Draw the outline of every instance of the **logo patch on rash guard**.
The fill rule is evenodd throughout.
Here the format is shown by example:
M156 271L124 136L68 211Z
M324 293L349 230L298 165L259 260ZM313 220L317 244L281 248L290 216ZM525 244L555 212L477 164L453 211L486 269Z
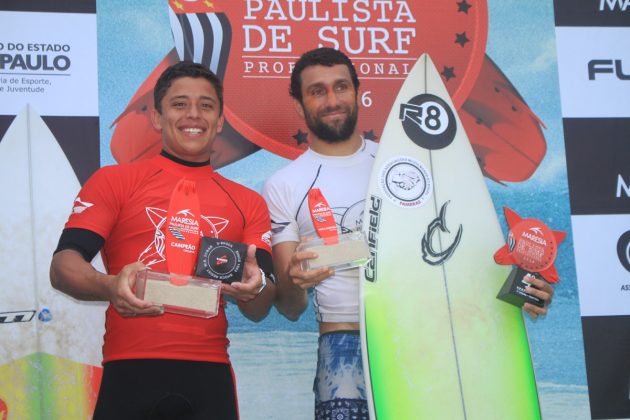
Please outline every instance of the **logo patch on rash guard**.
M261 237L262 242L263 242L270 246L271 248L271 238L272 232L270 231L266 231Z
M93 206L95 204L84 201L81 200L79 196L78 195L74 201L74 203L72 211L73 214L78 214Z
M271 233L274 234L282 232L290 223L291 222L276 222L272 220L271 222L272 226L272 228Z

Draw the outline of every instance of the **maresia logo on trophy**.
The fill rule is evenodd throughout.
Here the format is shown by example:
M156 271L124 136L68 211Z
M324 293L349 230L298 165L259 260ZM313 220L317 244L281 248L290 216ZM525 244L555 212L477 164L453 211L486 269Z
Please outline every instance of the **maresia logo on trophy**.
M526 301L540 307L544 306L544 300L526 293L525 288L530 285L523 279L528 274L551 283L556 283L560 280L554 264L559 245L566 236L566 232L553 231L541 221L529 218L523 219L511 209L504 207L504 212L509 228L506 244L495 253L494 258L498 264L513 264L514 267L499 293L497 298L517 306L522 306Z

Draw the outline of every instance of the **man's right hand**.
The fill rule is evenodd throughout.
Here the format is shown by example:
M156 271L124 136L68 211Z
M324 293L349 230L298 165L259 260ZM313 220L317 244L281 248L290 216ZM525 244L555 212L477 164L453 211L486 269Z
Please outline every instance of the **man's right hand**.
M54 254L51 264L50 271L51 285L56 289L77 299L87 301L109 301L122 316L149 315L158 315L163 313L162 307L140 299L136 298L132 291L136 281L136 273L145 267L142 263L137 262L126 265L116 277L99 272L76 251L72 249L65 249Z
M317 253L310 251L297 251L298 242L288 241L274 245L272 249L273 253L273 257L274 269L276 277L276 306L277 310L290 320L296 321L306 308L308 304L308 288L313 287L332 275L333 270L326 268L321 268L314 270L304 271L301 267L302 261L317 257Z
M321 267L317 269L306 271L302 270L302 261L310 259L317 258L318 256L315 252L309 251L295 251L290 258L288 269L288 275L293 284L305 290L311 287L314 287L322 282L326 279L334 274L334 270L327 267Z
M144 264L140 262L134 262L123 267L119 274L110 279L109 284L109 300L118 313L124 317L131 317L141 315L161 315L164 311L163 307L141 299L137 298L133 292L136 281L137 272L145 268Z

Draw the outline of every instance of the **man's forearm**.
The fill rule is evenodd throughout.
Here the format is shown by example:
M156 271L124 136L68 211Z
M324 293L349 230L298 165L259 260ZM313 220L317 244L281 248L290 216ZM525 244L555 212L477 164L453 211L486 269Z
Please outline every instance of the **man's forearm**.
M277 244L273 246L273 260L276 283L276 300L275 305L279 312L292 321L296 321L306 308L308 301L307 291L294 283L289 273L291 262L299 243L288 241Z
M256 322L260 321L266 317L275 299L276 293L276 287L272 282L268 282L267 285L257 297L247 302L237 301L239 308L244 315L249 319Z
M80 253L71 249L67 249L56 253L53 257L50 269L50 277L52 286L56 289L68 295L80 300L93 301L109 301L109 288L110 276L99 272L94 269L92 265L84 260Z
M292 321L297 321L306 308L308 303L308 296L307 291L294 284L288 276L277 276L277 298L275 304L279 312Z

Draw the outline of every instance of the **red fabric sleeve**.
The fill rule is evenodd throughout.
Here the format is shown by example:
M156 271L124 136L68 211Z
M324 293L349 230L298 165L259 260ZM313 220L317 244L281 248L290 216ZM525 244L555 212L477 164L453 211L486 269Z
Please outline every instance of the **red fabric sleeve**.
M89 230L98 234L106 240L112 228L117 221L123 194L126 177L120 174L119 166L108 166L100 169L90 177L75 199L72 211L64 228L80 228Z

